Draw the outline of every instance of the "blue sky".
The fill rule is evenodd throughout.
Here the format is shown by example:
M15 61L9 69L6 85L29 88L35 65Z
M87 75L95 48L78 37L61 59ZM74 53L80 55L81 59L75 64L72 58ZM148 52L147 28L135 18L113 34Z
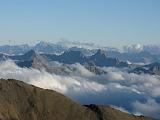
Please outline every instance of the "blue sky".
M138 43L143 44L160 44L160 0L0 0L0 44L7 44L9 40L15 41L12 43L19 44L26 43L33 44L40 40L55 42L61 39L65 39L73 41L88 42L93 42L102 45L119 47L123 45Z

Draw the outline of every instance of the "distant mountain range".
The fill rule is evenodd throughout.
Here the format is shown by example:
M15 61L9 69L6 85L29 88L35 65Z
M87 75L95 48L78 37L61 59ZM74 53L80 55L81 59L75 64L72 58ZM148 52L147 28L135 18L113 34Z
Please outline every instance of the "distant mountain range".
M71 64L75 64L78 63L84 66L90 71L95 73L98 74L107 73L100 68L103 67L111 67L124 68L128 68L130 73L131 72L138 74L144 73L147 74L153 74L160 75L160 63L158 62L154 62L149 64L143 65L137 65L133 63L126 61L122 61L117 58L109 57L109 56L106 51L99 49L96 53L90 56L88 56L84 55L81 51L78 51L68 50L63 53L59 55L55 54L48 54L44 53L40 54L32 50L29 51L24 54L20 55L14 55L0 54L0 60L3 61L10 59L14 61L15 61L16 64L21 67L33 67L38 69L45 68L45 70L51 73L63 73L63 74L67 73L66 69L70 69L71 71L71 67L67 65ZM50 64L54 61L56 61L65 65L62 66L60 67L54 67Z
M10 59L14 61L18 66L23 67L33 67L38 69L45 68L48 72L61 73L66 74L68 69L72 70L69 65L70 64L74 64L78 63L84 66L89 70L97 74L107 73L100 68L103 67L110 67L125 68L130 69L127 71L132 72L138 74L144 73L147 74L153 74L160 75L160 63L159 65L160 59L160 55L158 54L151 54L151 53L147 51L133 52L118 52L118 51L114 49L110 50L100 49L94 48L96 49L89 49L81 47L76 47L78 46L67 48L69 47L64 46L61 44L56 44L44 42L41 42L35 45L36 46L31 47L27 45L11 46L6 45L4 46L0 46L0 61L4 61ZM56 61L60 63L65 64L63 66L54 68L52 65L52 61Z
M128 63L124 61L120 61L119 59L115 58L108 57L103 51L99 49L96 53L90 56L86 56L80 51L66 51L62 54L61 55L49 54L43 54L41 55L49 60L53 61L57 61L61 63L70 64L80 63L80 64L84 65L86 64L92 66L97 65L95 66L106 67L128 67L129 65Z
M23 54L30 50L31 49L33 48L26 44L23 45L18 45L12 46L8 45L0 46L0 53L4 53L7 54L12 55L15 54L13 55L18 54Z
M33 62L34 57L42 57L48 61L57 61L61 63L68 64L72 64L79 63L83 65L87 64L88 65L94 66L94 65L102 67L127 67L130 65L126 62L123 62L116 58L111 58L107 56L106 55L103 51L99 49L95 54L90 56L86 56L80 51L66 51L62 54L61 55L51 54L38 54L33 50L31 50L26 53L22 55L9 55L1 54L0 58L3 60L10 59L15 61L16 63L22 67L23 67L23 65L20 65L22 63L28 62L26 63ZM25 67L29 67L29 65L24 65L24 68Z
M106 52L106 56L109 58L117 58L121 61L129 61L133 63L146 63L160 61L160 54L156 53L149 52L146 47L144 51L136 52L120 52L116 49L113 48L101 47L89 48L85 47L81 46L77 46L77 45L78 44L82 45L79 43L77 43L76 42L76 46L70 46L65 45L65 43L53 43L43 42L44 41L40 42L34 46L30 46L26 44L22 45L9 46L9 45L0 46L0 53L4 53L10 55L20 55L24 54L30 50L34 50L36 52L40 54L57 54L59 55L63 53L63 52L74 51L78 51L82 53L86 56L90 56L94 54L100 49ZM89 43L89 47L91 47L92 44L90 44ZM88 44L86 44L84 45L88 45ZM75 43L73 44L74 45Z
M30 46L26 44L22 45L8 45L0 46L0 53L3 53L11 55L16 55L23 54L30 50L33 50L37 52L38 53L45 53L60 54L65 51L67 50L76 51L80 51L84 53L82 54L88 55L92 54L96 52L96 49L88 49L81 47L73 46L69 47L65 45L64 45L61 43L57 43L53 44L55 43L44 42L42 41L38 43L34 46Z
M124 113L108 106L96 105L93 104L89 105L82 105L73 101L61 94L51 90L47 90L32 86L20 81L10 79L8 80L1 79L0 82L0 119L3 120L154 120L152 119L147 117L141 116L137 116L126 113Z

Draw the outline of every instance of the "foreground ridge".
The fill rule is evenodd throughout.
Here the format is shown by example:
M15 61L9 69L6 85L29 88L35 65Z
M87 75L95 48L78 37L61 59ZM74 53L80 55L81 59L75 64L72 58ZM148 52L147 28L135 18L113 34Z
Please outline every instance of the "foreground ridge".
M0 120L151 120L153 119L142 116L137 116L121 112L122 111L116 110L108 106L101 106L90 104L92 105L87 105L83 106L78 103L74 102L68 98L61 94L51 90L42 89L31 85L29 85L21 81L10 79L6 80L2 79L0 79Z

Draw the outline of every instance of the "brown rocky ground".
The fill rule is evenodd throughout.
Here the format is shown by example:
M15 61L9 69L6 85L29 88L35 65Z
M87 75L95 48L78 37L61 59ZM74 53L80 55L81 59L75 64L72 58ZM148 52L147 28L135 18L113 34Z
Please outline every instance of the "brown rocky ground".
M78 103L74 102L68 98L56 92L55 91L42 89L31 85L29 85L23 82L15 80L5 80L1 79L0 82L0 120L152 120L149 118L141 116L139 117L125 113L122 112L118 110L116 110L108 106L104 106L90 105L83 106Z

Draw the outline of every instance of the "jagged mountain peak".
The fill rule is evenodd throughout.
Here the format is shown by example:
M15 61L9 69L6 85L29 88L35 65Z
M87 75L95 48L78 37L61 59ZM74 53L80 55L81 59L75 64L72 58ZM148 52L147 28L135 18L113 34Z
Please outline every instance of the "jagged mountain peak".
M82 52L81 51L71 50L67 50L69 51L66 51L62 54L64 55L66 55L73 56L71 55L76 56L74 55L79 56L84 56Z
M102 56L107 57L106 51L102 50L103 49L98 49L96 53L95 52L95 56Z
M43 41L41 41L34 46L38 47L43 46L47 46L51 44L51 43Z
M30 57L34 57L38 54L32 49L30 50L23 55L24 56Z

